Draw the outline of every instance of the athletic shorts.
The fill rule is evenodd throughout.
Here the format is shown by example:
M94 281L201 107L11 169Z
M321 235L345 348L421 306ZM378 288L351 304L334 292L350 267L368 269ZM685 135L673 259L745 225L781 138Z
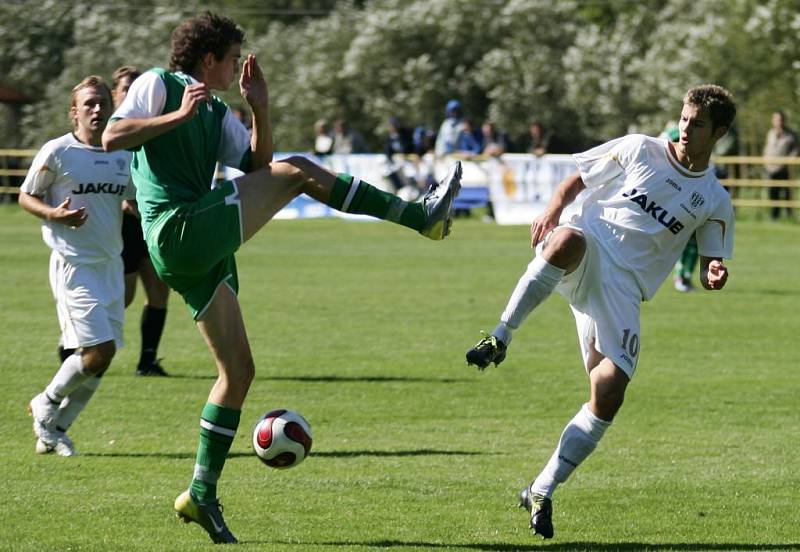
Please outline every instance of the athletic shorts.
M641 344L640 329L640 306L642 298L641 291L632 273L616 265L608 256L603 254L594 238L579 227L566 225L582 232L586 240L586 252L577 269L563 278L556 289L570 304L575 320L584 363L586 365L593 347L632 378L638 362Z
M238 280L234 255L242 242L241 208L238 189L234 181L226 181L195 202L184 204L161 214L147 230L146 237L151 260L156 271L163 281L183 297L195 320L203 315L220 285L228 284L234 292L238 292Z
M122 253L122 257L124 265L124 273L129 274L138 271L142 260L148 255L147 248L142 231L139 219L132 215L123 212L122 228L123 248Z
M74 349L96 345L113 340L118 349L123 347L124 301L123 263L120 256L107 262L88 264L72 264L62 256L54 251L50 258L50 283L55 300L62 337L61 342L64 348Z

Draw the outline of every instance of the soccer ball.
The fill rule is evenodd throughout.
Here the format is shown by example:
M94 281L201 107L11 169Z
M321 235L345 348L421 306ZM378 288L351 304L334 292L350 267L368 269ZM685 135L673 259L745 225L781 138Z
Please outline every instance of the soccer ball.
M303 461L310 452L312 444L312 436L310 426L306 419L298 413L287 409L277 409L267 413L258 420L253 431L253 449L261 461L273 468L284 469L296 466Z

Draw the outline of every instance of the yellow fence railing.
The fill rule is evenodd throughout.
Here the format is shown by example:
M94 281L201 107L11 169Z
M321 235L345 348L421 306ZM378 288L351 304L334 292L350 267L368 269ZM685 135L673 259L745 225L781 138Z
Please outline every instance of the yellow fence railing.
M796 191L800 186L800 179L796 179L800 170L800 157L725 156L712 158L713 163L724 170L727 174L721 178L721 183L730 191L734 206L739 207L782 208L800 208L800 200ZM0 194L18 194L19 190L18 186L27 173L27 169L38 150L22 149L0 149ZM795 177L787 180L772 180L764 177L764 164L787 165ZM766 189L780 187L790 189L789 199L774 200L764 197Z

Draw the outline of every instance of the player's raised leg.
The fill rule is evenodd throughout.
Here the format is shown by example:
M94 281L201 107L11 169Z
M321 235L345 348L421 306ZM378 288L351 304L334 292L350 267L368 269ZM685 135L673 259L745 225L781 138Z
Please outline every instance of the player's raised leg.
M345 174L335 174L301 156L293 156L236 179L242 206L242 225L244 242L253 235L295 197L303 193L342 212L368 215L408 227L433 240L441 240L448 235L452 221L452 211L453 201L460 189L461 167L460 162L456 162L442 181L431 186L421 202L409 203L394 195L383 191L356 177Z
M218 370L218 377L212 388L200 418L200 436L193 478L189 488L175 500L175 511L183 521L194 521L204 528L215 543L233 543L237 541L224 522L216 493L217 484L239 424L241 408L254 375L254 365L237 297L229 286L223 282L218 288L207 309L197 321L197 325L213 356Z
M519 327L531 312L549 296L565 275L572 272L579 266L586 250L586 242L582 233L577 229L569 227L560 227L553 231L546 240L541 252L530 263L514 289L498 324L492 334L486 336L466 353L467 364L476 365L481 371L492 363L499 364L505 359L507 348L513 336L513 331Z

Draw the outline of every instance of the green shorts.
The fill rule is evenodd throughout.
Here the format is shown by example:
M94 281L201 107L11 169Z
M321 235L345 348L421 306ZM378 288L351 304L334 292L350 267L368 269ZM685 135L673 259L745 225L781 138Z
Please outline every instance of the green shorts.
M213 298L220 285L227 283L234 292L238 292L238 280L234 254L242 243L241 209L237 186L231 181L225 181L222 185L195 202L180 205L162 214L151 224L146 233L148 249L155 270L165 283L182 295L195 320L201 317Z

